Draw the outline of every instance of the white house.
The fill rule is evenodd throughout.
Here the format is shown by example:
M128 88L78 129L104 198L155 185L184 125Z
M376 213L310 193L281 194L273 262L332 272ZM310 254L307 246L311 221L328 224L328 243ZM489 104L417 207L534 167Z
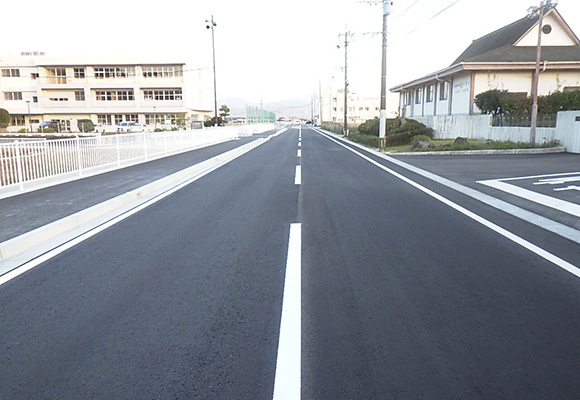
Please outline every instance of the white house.
M186 81L187 71L184 63L155 60L139 60L119 58L86 58L49 57L42 53L23 53L18 57L0 57L0 108L6 109L12 116L10 131L31 130L36 131L41 123L47 121L57 121L63 131L78 132L77 123L78 119L90 119L96 124L100 124L108 131L115 131L115 126L123 121L132 121L146 125L167 126L175 125L178 120L202 121L211 116L211 110L204 110L200 103L199 82L193 82L192 86Z
M428 75L394 87L391 91L399 94L399 113L407 117L424 117L440 115L464 115L481 114L474 104L475 95L495 88L530 96L536 61L539 16L536 14L527 16L476 40L448 67ZM552 7L544 16L542 30L541 71L539 82L538 95L545 95L555 91L580 90L580 41L556 9Z

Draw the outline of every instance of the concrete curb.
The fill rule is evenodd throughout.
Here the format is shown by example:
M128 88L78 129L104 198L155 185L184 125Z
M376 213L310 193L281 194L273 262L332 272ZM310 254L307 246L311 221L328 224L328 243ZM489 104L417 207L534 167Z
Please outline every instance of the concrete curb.
M136 189L36 229L16 237L0 243L0 276L24 262L40 255L53 248L56 244L68 241L84 232L102 224L111 219L145 203L165 192L177 186L187 183L212 171L268 141L271 138L261 138L239 147L211 158L207 160Z

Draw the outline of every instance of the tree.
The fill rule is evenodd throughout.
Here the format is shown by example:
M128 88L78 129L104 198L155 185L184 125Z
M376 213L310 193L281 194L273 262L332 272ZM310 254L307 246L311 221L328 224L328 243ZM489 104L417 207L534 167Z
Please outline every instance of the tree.
M220 110L219 116L221 119L225 119L229 116L230 112L231 111L227 105L224 104L220 107L219 112Z
M503 114L504 110L503 105L503 101L507 95L507 90L502 90L494 89L483 92L476 95L474 101L476 105L481 111L482 113L496 115Z
M0 108L0 129L3 129L8 127L10 123L11 119L9 112L7 110L3 109Z

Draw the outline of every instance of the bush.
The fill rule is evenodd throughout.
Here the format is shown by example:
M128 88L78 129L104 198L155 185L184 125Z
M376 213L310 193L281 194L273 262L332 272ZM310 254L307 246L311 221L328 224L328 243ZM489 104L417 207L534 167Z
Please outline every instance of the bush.
M81 119L77 121L77 126L80 132L93 132L95 128L95 126L92 120L88 119Z
M0 128L4 128L8 127L11 121L11 118L9 113L7 110L0 108Z
M379 140L378 135L369 135L355 134L353 133L348 136L349 140L370 147L378 148L379 146Z

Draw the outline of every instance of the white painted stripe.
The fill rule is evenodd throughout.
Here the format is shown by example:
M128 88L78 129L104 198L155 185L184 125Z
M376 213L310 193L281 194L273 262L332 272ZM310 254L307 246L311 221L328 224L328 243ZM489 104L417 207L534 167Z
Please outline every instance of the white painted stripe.
M301 155L301 149L298 149L297 153L297 157L299 157L300 159Z
M301 185L301 165L297 165L296 167L295 176L295 185Z
M302 147L301 146L301 141L299 140L298 144L298 148Z
M529 250L548 261L553 263L563 269L580 278L580 268L558 257L493 223L468 210L402 175L377 162L348 146L321 132L320 133L325 137L345 148L374 165L420 190L430 196L453 208L453 209L478 222L499 234Z
M25 258L27 253L14 256L21 264L16 264L4 272L2 265L11 261L12 259L0 263L0 286L7 282L80 243L101 232L170 195L197 180L203 177L268 141L270 138L264 138L250 143L250 146L244 146L237 152L232 153L228 152L224 153L227 157L216 164L189 178L183 180L174 186L136 205L132 208L126 209L119 214L113 216L108 220L103 222L98 225L88 223L85 232L81 233L76 236L68 237L50 249L41 254L36 254L31 258ZM50 239L55 241L61 237Z
M273 396L273 400L300 400L301 392L301 223L294 223L290 225L290 229L286 267L278 348Z
M497 180L484 180L477 182L511 194L543 205L569 214L580 218L580 205L569 202L556 198L539 193Z

